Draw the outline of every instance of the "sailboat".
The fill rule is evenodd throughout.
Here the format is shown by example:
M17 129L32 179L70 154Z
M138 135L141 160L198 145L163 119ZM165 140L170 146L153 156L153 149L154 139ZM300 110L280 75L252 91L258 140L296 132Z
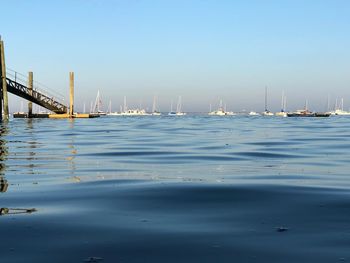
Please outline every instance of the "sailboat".
M173 108L173 103L171 100L171 111L167 114L170 116L182 116L187 114L184 112L182 112L182 100L181 96L179 96L177 104L176 113L174 110L173 112L172 106Z
M274 114L267 109L267 87L265 87L265 111L263 112L262 113L263 116L273 116Z
M285 110L286 110L286 95L285 97L284 92L282 92L281 107L281 111L274 114L277 116L282 117L287 117L287 114Z
M290 113L287 114L288 117L314 117L314 113L310 111L309 112L308 105L308 100L306 100L305 103L304 109L298 110L294 112Z
M344 108L344 100L342 97L340 105L336 105L339 103L336 102L335 110L332 113L332 115L339 115L341 116L350 115L350 112L349 111L345 111Z
M147 112L143 109L128 109L126 101L126 96L124 96L124 106L123 110L120 114L120 115L125 116L137 116L150 115L149 113L145 113Z
M250 116L259 116L260 114L254 111L251 111L247 114Z
M226 111L226 104L224 108L223 106L223 103L221 99L220 101L219 108L217 110L211 111L211 108L210 111L208 114L209 115L223 116L232 115L230 116L235 115L234 112L230 111Z
M16 117L26 117L27 115L24 111L23 99L22 101L21 99L20 107L20 111L16 112L13 113L13 116Z
M97 95L96 97L94 106L92 112L101 116L102 115L106 115L106 112L105 112L101 109L102 105L102 100L100 95L100 91L98 89Z
M107 116L119 116L122 115L118 112L112 112L112 103L110 99L108 110L107 112Z
M161 115L161 114L157 107L157 102L156 104L157 100L157 97L155 96L154 95L152 109L152 113L150 114L157 116Z

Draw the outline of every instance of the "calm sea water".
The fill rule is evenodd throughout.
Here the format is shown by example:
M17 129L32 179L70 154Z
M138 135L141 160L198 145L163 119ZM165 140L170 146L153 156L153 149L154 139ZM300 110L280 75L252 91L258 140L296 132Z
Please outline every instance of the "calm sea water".
M1 175L3 191L0 195L0 206L11 210L0 218L1 235L0 240L3 252L3 262L251 262L333 262L350 260L350 117L315 118L218 117L198 116L170 117L148 116L144 117L103 117L95 119L58 120L40 119L15 119L1 125ZM36 208L32 213L14 214L18 208Z

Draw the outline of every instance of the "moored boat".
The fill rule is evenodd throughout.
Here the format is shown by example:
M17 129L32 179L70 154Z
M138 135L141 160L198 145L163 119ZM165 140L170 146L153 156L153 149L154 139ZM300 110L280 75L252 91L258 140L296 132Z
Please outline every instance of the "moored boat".
M210 111L208 114L208 115L223 116L231 116L235 115L235 113L231 111L226 111L226 104L224 108L223 106L223 103L221 99L220 101L219 108L217 110L211 111L211 108Z
M327 112L312 112L308 110L298 110L298 111L290 113L287 113L287 116L290 117L327 117L331 116L331 113Z

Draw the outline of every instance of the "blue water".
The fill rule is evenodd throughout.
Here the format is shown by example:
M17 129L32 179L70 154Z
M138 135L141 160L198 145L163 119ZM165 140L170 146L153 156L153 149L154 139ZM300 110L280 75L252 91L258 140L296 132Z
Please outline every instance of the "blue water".
M8 185L7 190L0 194L0 207L13 208L36 208L34 213L0 215L0 225L5 234L0 237L5 262L245 262L333 262L350 260L350 179L350 118L342 117L320 118L232 117L197 116L102 117L95 119L56 120L48 119L14 119L1 125L1 177Z

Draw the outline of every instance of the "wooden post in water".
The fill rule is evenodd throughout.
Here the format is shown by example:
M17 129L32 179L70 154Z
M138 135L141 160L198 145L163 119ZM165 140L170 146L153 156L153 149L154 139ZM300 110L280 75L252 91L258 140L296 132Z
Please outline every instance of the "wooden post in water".
M74 109L74 72L70 72L70 101L69 113L70 117L73 117Z
M0 39L0 120L1 122L3 118L2 111L3 107L2 104L3 106L2 85L2 65L1 60L2 62L1 49L2 51L1 36Z
M1 69L1 78L2 94L2 98L4 115L4 119L7 120L9 119L8 97L7 91L6 72L5 56L4 47L4 43L1 39L0 43Z
M33 72L29 72L28 75L28 85L29 95L33 96ZM28 116L29 118L32 117L32 102L30 101L28 101Z

